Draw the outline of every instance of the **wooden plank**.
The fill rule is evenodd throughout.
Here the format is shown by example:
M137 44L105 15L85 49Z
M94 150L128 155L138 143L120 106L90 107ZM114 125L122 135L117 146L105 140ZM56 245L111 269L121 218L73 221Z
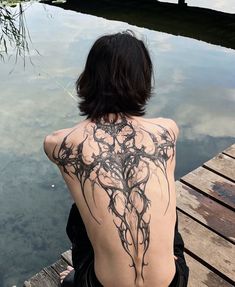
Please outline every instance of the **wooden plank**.
M235 281L235 274L234 270L235 262L235 249L233 244L223 238L183 213L178 210L179 226L179 230L184 240L186 250L187 249L192 253L194 257L200 258L200 260L205 262L212 267L210 268L216 270L216 274L222 274L228 278L228 281Z
M56 286L58 287L60 284L60 279L58 273L51 267L53 266L47 266L49 267L45 267L43 270L47 275L49 280L51 281L49 282L53 282L53 285L51 286Z
M230 208L235 212L235 184L219 175L214 173L206 168L200 167L180 178L182 179L179 180L195 188L199 191L207 195Z
M60 280L59 273L63 271L67 268L68 264L64 259L60 259L54 263L50 266L43 268L42 270L27 281L24 282L24 286L27 287L56 287L60 286Z
M204 166L215 172L232 181L233 182L235 182L235 160L232 158L224 154L221 153L219 154L210 160L203 164L203 166Z
M74 266L72 264L72 255L71 250L69 250L65 251L65 252L61 254L61 256L70 266Z
M60 286L60 280L59 273L67 269L68 264L65 260L61 258L50 266L43 268L42 270L27 281L24 282L24 287L56 287Z
M27 281L25 281L23 286L26 287L59 287L57 279L56 281L48 275L48 273L43 270L42 270Z
M232 157L235 158L235 144L233 144L233 145L229 147L225 150L221 153L227 154L227 155Z
M188 265L189 269L189 274L188 287L198 287L196 286L203 287L233 287L233 285L229 283L222 278L218 275L196 260L186 253L184 253L187 265Z
M178 181L176 183L176 189L177 207L185 212L205 225L208 226L215 231L225 237L231 242L235 242L235 223L234 225L235 214L233 211L202 194L198 192L192 188Z
M62 257L61 259L57 261L53 264L51 266L55 271L58 275L59 277L59 274L63 271L67 269L68 264Z

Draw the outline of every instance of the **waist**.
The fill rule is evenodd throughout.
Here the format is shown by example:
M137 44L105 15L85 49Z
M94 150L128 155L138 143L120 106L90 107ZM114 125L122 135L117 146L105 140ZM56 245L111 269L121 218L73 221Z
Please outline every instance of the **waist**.
M175 267L175 261L173 256L164 256L160 258L152 252L151 256L146 256L142 262L141 258L138 263L138 258L129 258L124 255L117 255L113 254L111 258L105 252L101 255L97 256L96 252L94 258L94 267L95 273L100 283L105 287L168 287L174 276L176 270Z

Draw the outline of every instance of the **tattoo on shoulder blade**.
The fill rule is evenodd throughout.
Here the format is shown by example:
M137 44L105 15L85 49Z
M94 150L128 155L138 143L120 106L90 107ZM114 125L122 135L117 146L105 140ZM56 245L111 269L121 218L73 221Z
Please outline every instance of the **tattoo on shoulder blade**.
M164 178L168 187L168 193L169 199L165 213L168 208L170 200L170 192L169 181L167 175L167 162L173 159L175 154L175 143L176 139L173 131L169 132L165 127L159 125L155 134L148 131L141 126L135 126L123 116L121 120L115 123L105 123L98 119L92 126L90 130L85 131L85 139L77 145L70 144L68 138L73 131L68 134L63 140L60 146L55 146L53 153L53 157L57 164L62 167L63 171L72 178L75 176L80 183L83 196L88 209L91 215L98 224L100 224L99 220L95 217L86 194L90 189L85 189L85 185L88 181L91 184L91 195L95 205L95 185L97 185L105 191L109 199L108 211L114 215L114 222L123 248L129 256L131 260L130 267L133 267L135 274L135 280L144 280L144 266L149 265L145 261L145 255L149 247L150 241L150 214L147 213L152 202L147 198L145 188L151 173L150 164L156 167ZM85 160L83 153L84 143L90 144L90 137L96 146L96 153L92 153L90 161ZM137 142L137 133L141 134L142 139L147 135L152 142L153 147L150 152L146 146Z

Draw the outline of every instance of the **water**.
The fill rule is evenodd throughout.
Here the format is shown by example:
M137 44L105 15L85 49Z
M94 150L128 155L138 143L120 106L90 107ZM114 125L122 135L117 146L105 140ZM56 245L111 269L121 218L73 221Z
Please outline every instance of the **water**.
M43 152L42 144L45 135L55 130L72 126L83 118L79 116L75 99L74 83L83 68L88 51L95 39L105 33L111 33L130 28L136 32L139 37L145 40L150 51L155 69L156 86L154 95L148 105L146 117L170 117L176 120L180 128L180 136L177 148L177 158L176 179L200 165L225 148L235 142L234 123L235 81L235 51L188 38L174 36L129 25L122 22L113 21L34 3L24 12L32 41L30 48L32 66L27 57L25 71L21 60L14 66L14 51L10 60L0 65L1 90L0 125L1 138L0 161L0 235L0 286L6 287L14 285L21 286L24 280L58 259L59 255L70 246L65 234L66 221L72 201L56 167L49 162ZM40 55L35 50L39 51Z
M207 8L215 10L220 11L227 13L235 13L235 5L234 0L193 0L185 0L188 6L193 6L198 7ZM178 0L161 0L161 2L176 3L178 3Z

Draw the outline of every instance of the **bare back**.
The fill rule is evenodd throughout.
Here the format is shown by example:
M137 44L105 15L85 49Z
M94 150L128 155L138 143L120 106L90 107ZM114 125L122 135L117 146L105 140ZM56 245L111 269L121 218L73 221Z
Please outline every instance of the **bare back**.
M175 267L173 249L174 231L176 216L176 202L174 176L175 162L175 149L177 130L171 120L161 119L146 119L138 117L120 117L116 123L107 123L102 120L94 122L86 120L71 129L62 130L55 135L57 139L51 151L53 161L58 165L72 195L80 211L95 253L95 270L97 277L104 287L130 287L135 286L158 287L168 287L175 273Z

